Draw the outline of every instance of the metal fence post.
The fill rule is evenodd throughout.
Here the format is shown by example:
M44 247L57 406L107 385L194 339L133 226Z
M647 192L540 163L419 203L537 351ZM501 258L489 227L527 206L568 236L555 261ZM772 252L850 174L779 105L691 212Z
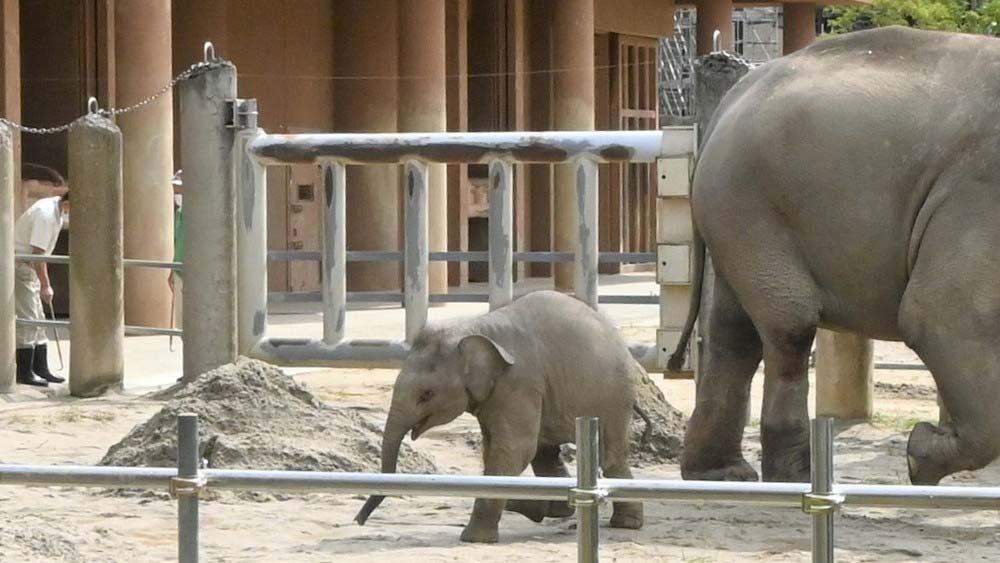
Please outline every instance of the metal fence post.
M16 388L15 367L15 325L16 321L15 304L15 271L14 248L15 196L14 185L15 168L13 158L14 140L8 127L0 124L0 255L3 262L0 266L0 319L0 393L12 393Z
M184 274L185 296L183 304L184 360L184 380L189 381L207 371L235 360L237 347L236 308L236 199L234 189L232 160L235 131L233 104L236 100L236 67L229 62L217 61L201 68L180 84L181 132L181 153L185 187L185 226L187 237Z
M199 472L199 451L198 418L196 414L182 413L177 418L178 439L177 454L177 477L172 482L172 492L178 497L178 563L197 563L199 558L199 494L203 484Z
M835 512L844 501L843 496L833 494L833 452L832 419L825 417L818 417L812 421L811 444L811 475L812 491L804 496L803 509L813 517L812 529L812 559L814 563L832 563L834 559L834 547L833 516Z
M595 417L577 417L576 422L577 466L577 487L572 491L571 500L576 508L577 520L578 562L583 563L594 563L598 562L599 530L598 524L599 506L603 496L597 487L599 472L599 420Z
M267 291L268 287L267 270L267 202L266 167L255 162L246 150L248 144L255 138L264 134L262 129L254 127L239 132L236 138L234 151L237 206L237 264L238 352L243 355L248 355L259 341L265 336L267 323ZM249 99L240 103L256 105L255 100Z
M428 167L423 161L409 160L405 166L405 197L404 282L405 331L406 341L411 344L427 321L429 297L428 272L429 257L428 250Z
M598 234L598 198L597 181L598 167L594 161L582 157L575 165L576 178L577 226L578 230L574 255L574 289L576 297L594 309L598 308L598 263L599 257Z
M332 345L339 343L345 335L347 305L346 284L346 176L345 165L338 163L323 163L323 175L325 202L322 267L323 315L323 340L325 344Z
M490 163L489 220L489 302L490 310L494 310L511 302L513 298L513 172L511 163L498 160Z
M96 114L89 114L76 122L68 133L69 179L73 187L72 210L76 220L70 221L70 240L79 242L72 245L69 258L70 328L69 388L72 396L85 397L99 395L109 388L122 386L124 376L124 294L123 241L123 174L122 167L123 139L120 129L108 119Z

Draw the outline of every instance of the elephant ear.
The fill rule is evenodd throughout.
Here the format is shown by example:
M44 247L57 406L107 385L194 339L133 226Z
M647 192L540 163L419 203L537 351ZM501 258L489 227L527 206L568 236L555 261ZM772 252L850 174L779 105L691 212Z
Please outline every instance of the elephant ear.
M515 364L515 357L501 346L491 339L485 336L476 334L464 337L459 343L458 348L465 362L466 387L473 399L477 402L485 401L491 393L497 376L509 367Z

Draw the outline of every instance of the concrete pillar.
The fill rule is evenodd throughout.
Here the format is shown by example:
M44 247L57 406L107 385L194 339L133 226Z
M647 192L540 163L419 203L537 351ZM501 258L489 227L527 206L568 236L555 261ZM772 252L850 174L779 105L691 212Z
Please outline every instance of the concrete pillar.
M15 343L15 297L14 227L16 203L15 198L15 186L14 143L10 130L5 125L0 125L0 254L3 258L0 264L0 393L9 393L14 391L16 378Z
M594 56L594 0L561 0L552 4L552 66L556 69L573 69L573 72L555 72L553 76L553 130L593 130L595 121ZM573 251L577 238L577 208L575 167L571 164L554 166L554 228L555 250L560 251ZM561 263L555 266L555 285L558 290L568 291L572 289L574 281L574 264Z
M397 0L343 0L336 3L334 42L336 85L334 92L334 125L337 132L395 132L397 127ZM400 167L396 165L368 165L347 167L347 250L398 250L400 231ZM348 291L394 290L400 287L400 265L396 263L354 263L348 265Z
M732 51L734 47L732 18L733 4L732 0L697 0L696 5L696 48L698 56L713 52L713 35L716 30L721 31L720 50Z
M226 101L235 99L237 94L236 68L228 63L218 63L199 72L180 84L182 150L181 157L184 163L184 209L185 235L183 321L184 340L183 379L190 381L207 371L235 361L237 353L236 212L236 196L233 178L234 168L232 158L236 130L226 127Z
M0 39L0 115L14 122L21 122L21 80L20 19L19 0L0 0L0 31L3 35ZM15 206L13 211L16 218L25 207L26 200L20 186L20 133L13 130L9 132L13 155L13 168L11 172L14 182Z
M787 55L812 43L816 38L816 18L817 6L813 3L784 3L783 8L783 54Z
M816 415L821 416L829 416L844 420L867 419L872 416L873 378L873 348L871 340L851 334L820 330L817 335L816 364Z
M87 397L99 395L111 388L120 388L124 378L123 227L122 132L109 119L95 115L87 115L69 131L69 180L72 186L72 210L74 219L70 225L70 275L70 336L72 344L70 359L69 387L72 396Z
M141 109L115 118L123 134L124 228L125 257L167 261L173 258L173 216L171 180L173 173L173 129L172 94L168 93ZM115 4L116 99L120 107L140 102L172 79L171 56L171 0L118 0ZM125 273L125 311L127 324L145 326L170 326L170 296L166 270L132 268Z
M468 70L468 0L448 0L446 7L446 56L448 131L468 131L468 81L466 77ZM448 165L448 229L449 251L468 251L468 201L470 197L466 164ZM453 262L448 265L450 286L463 286L468 280L468 262Z
M399 102L398 131L403 132L442 132L447 130L447 107L445 77L446 63L445 0L399 0ZM428 214L429 228L428 243L430 252L446 251L448 246L448 202L446 164L429 164L428 169ZM448 286L448 263L433 261L429 265L429 293L446 293Z

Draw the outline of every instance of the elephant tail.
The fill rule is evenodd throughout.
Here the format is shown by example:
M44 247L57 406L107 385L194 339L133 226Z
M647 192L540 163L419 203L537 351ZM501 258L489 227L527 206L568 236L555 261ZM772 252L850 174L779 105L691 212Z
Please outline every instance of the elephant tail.
M705 269L705 259L706 251L704 242L695 224L693 224L694 266L691 298L687 320L676 348L668 361L667 370L677 372L682 370L686 354L687 346L693 332L694 325L699 313L702 295Z
M645 446L649 442L653 429L653 424L650 418L646 412L636 404L634 404L633 409L643 420L645 424L645 429L643 432L640 442L640 446Z

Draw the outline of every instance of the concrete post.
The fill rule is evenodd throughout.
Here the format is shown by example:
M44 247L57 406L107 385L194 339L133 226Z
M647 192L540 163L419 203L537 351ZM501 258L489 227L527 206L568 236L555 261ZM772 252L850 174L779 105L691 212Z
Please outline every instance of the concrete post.
M784 3L783 8L783 54L787 55L812 43L816 38L816 18L817 6L813 3Z
M873 402L873 348L871 340L852 334L820 330L817 335L816 374L816 416L828 416L843 420L868 419L872 416Z
M552 64L555 71L553 75L553 130L593 130L595 122L594 57L594 0L562 0L552 3ZM571 251L575 248L577 239L577 224L576 167L571 163L554 166L554 238L556 251ZM555 289L567 291L574 287L574 264L561 263L555 265ZM564 73L558 69L573 69Z
M490 164L489 175L490 179L489 202L489 298L490 310L494 310L510 303L513 297L513 168L510 162L495 161Z
M109 120L94 113L80 119L69 132L68 160L69 180L72 186L72 205L73 219L70 223L70 338L72 345L70 357L69 388L72 396L87 397L100 395L110 388L121 388L124 376L123 181L122 176L123 141L122 132Z
M0 0L0 27L2 34L0 41L0 115L14 122L21 122L22 118L21 105L21 65L20 0ZM20 186L20 133L16 131L9 131L13 149L13 161L14 167L11 174L14 179L15 206L13 211L15 218L23 211L26 202Z
M237 296L238 312L238 353L247 356L265 334L267 325L267 193L266 167L257 164L246 154L246 147L251 140L265 132L261 129L253 128L237 133L233 158L236 166L237 222L237 274L238 292Z
M335 81L334 124L337 132L397 132L397 77L398 73L397 0L340 0L335 3L334 32L334 67L340 80ZM396 164L347 167L346 204L351 211L347 216L347 244L349 250L398 250L401 231L400 167ZM397 290L400 286L400 264L385 262L353 262L348 265L348 289L352 291Z
M173 215L171 178L175 170L173 164L173 135L172 94L168 92L139 111L118 116L116 120L124 136L123 176L125 200L125 255L129 258L159 260L171 260L173 256ZM122 106L141 101L172 79L171 56L171 0L150 0L145 2L121 1L115 3L115 33L116 101ZM132 268L127 271L125 286L126 317L130 325L167 327L170 323L170 291L167 281L168 271L162 269Z
M11 132L6 126L0 124L0 256L4 257L0 266L0 393L9 393L15 390L15 373L16 369L15 352L15 289L14 232L15 210L17 206L14 187L15 183L14 142Z
M447 130L445 1L441 0L401 0L399 4L399 73L400 77L398 127L399 132L442 132ZM428 164L428 243L430 252L446 251L448 244L448 211L447 170L445 164ZM429 293L446 293L448 289L448 262L433 261L429 266Z
M412 344L427 321L429 298L428 273L428 181L429 171L427 165L421 161L411 160L405 164L405 189L404 290L403 300L405 311L405 337L407 342Z
M236 68L230 63L220 62L201 70L180 84L181 146L185 188L184 196L186 237L184 278L185 296L183 303L184 359L183 379L188 382L207 371L235 360L237 347L236 308L236 248L235 223L236 203L232 159L235 129L228 128L229 103L236 98Z
M577 238L574 250L574 293L577 298L596 310L598 306L598 274L599 252L598 229L598 168L595 162L582 158L576 164L576 208L578 212L578 221Z
M713 36L715 31L720 31L720 50L727 51L732 51L734 47L733 38L733 25L732 20L733 4L732 0L697 0L696 5L696 50L698 55L705 55L710 53L714 50L713 43Z

